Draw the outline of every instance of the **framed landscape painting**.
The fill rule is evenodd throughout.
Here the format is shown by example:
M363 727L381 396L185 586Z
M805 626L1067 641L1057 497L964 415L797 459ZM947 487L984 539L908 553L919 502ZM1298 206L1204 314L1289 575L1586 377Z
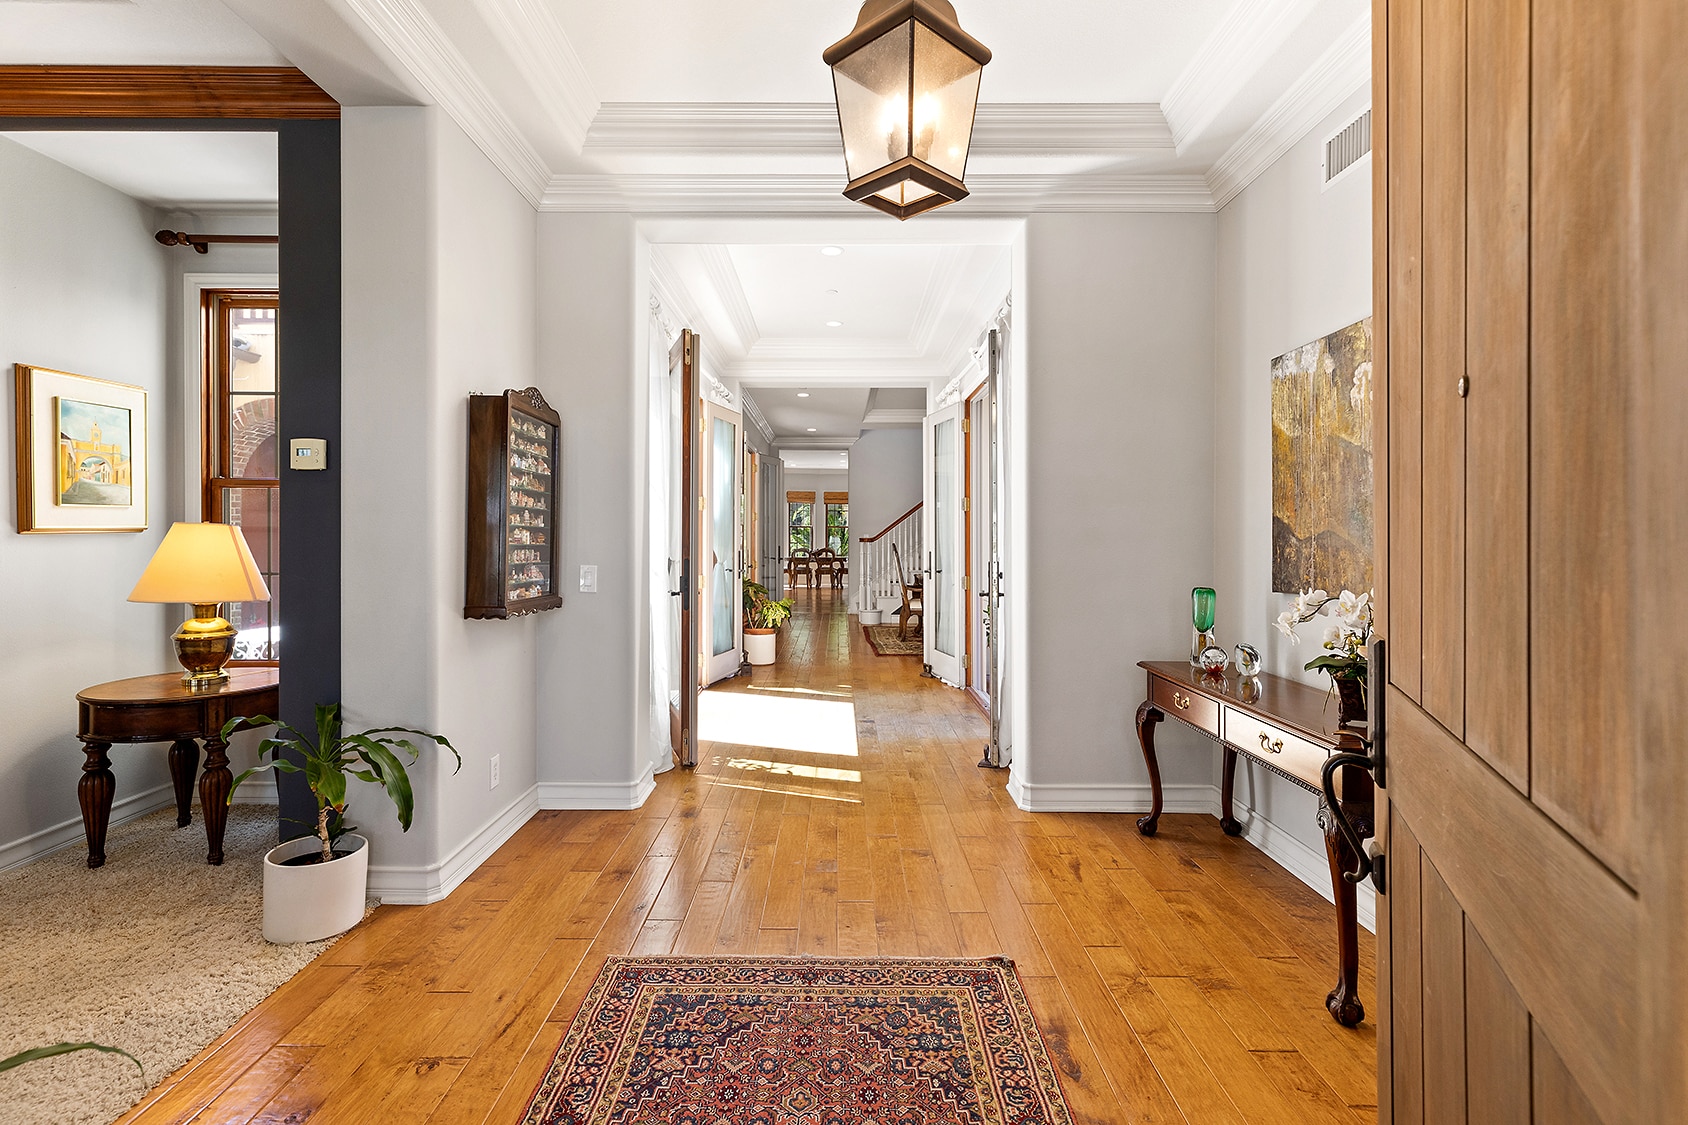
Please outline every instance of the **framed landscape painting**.
M137 532L147 529L148 466L146 392L140 387L20 363L15 366L16 390L17 522L19 532Z

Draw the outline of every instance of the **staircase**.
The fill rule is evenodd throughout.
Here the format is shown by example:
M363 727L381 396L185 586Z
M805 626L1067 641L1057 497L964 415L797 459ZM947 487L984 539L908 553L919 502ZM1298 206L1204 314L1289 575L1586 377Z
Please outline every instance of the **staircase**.
M874 536L863 537L856 549L860 557L851 559L851 567L859 577L855 602L858 611L882 611L889 614L901 607L901 591L891 547L895 545L903 563L905 577L912 579L924 559L921 512L923 505L918 504Z

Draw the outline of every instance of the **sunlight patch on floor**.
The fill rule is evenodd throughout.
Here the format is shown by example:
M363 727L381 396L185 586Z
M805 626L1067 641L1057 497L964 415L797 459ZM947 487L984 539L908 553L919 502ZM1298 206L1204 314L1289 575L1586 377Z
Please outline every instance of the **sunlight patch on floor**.
M740 758L730 758L724 763L728 768L759 773L769 773L781 776L810 779L848 782L859 784L863 778L860 771Z
M820 754L858 756L854 704L806 698L760 697L743 692L705 691L699 696L699 737L701 741Z
M770 686L751 684L745 690L757 692L773 692L837 698L852 698L853 694L848 684L838 685L841 690L835 691L828 691L814 688Z
M781 794L785 796L857 804L862 804L861 798L775 786L741 784L717 779L714 784L722 787L757 792Z

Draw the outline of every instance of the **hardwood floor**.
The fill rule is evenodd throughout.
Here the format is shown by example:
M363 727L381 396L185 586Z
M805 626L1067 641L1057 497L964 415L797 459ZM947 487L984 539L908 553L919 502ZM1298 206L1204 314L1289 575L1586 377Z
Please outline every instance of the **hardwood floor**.
M835 736L853 706L857 756L704 742L698 770L660 775L654 796L636 812L542 812L446 901L427 907L384 906L132 1110L125 1123L516 1122L604 957L615 954L1007 955L1015 960L1079 1123L1375 1122L1375 1026L1340 1029L1322 1007L1335 976L1333 908L1246 843L1223 836L1212 816L1165 816L1153 841L1139 837L1130 816L1022 813L1005 793L1006 774L978 769L985 723L968 696L921 677L917 658L875 656L833 591L798 591L798 613L780 637L781 663L722 686L706 714L754 724L770 699L801 721L781 723L775 743ZM1370 940L1363 942L1362 997L1374 1004ZM1120 731L1120 752L1136 754L1130 731Z

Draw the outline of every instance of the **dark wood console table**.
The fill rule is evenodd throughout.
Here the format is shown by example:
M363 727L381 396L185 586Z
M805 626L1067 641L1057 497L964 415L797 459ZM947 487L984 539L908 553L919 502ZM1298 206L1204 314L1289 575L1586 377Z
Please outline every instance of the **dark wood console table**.
M220 728L230 718L243 715L274 715L278 709L279 670L274 667L231 668L229 682L212 691L188 691L179 672L125 679L91 687L78 694L78 735L87 756L77 788L88 847L87 864L91 869L105 864L105 840L116 788L108 751L115 743L171 742L169 761L177 805L177 827L191 824L191 801L194 777L200 760L196 739L204 741L206 757L200 788L210 864L222 864L228 797L233 781Z
M1169 715L1222 744L1223 756L1220 823L1225 834L1239 836L1243 826L1233 818L1234 780L1239 753L1303 788L1320 794L1320 775L1327 757L1338 750L1359 749L1358 736L1337 726L1335 700L1315 687L1266 673L1249 682L1233 673L1209 676L1183 662L1146 662L1148 697L1137 712L1136 725L1152 786L1152 810L1137 823L1145 836L1154 836L1163 807L1161 778L1154 743L1154 726ZM1364 1009L1357 992L1358 932L1355 885L1342 878L1342 871L1355 869L1355 859L1320 797L1319 821L1325 836L1337 913L1339 978L1325 1005L1339 1024L1354 1027L1364 1018ZM1339 800L1364 837L1372 833L1374 799L1371 778L1364 770L1344 766L1338 779Z

